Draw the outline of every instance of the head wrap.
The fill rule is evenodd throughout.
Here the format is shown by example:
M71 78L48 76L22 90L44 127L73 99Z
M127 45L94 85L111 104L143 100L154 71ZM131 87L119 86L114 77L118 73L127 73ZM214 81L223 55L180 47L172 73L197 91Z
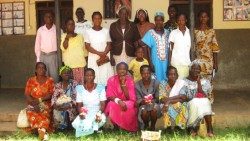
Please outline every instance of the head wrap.
M140 9L139 8L136 12L137 17L140 10L141 11L141 10L145 12L146 16L148 16L148 14L147 10L140 8Z
M164 18L164 13L162 12L156 12L155 15L155 17L158 17L159 16Z
M63 66L61 67L60 67L59 71L59 75L61 75L64 70L69 71L72 69L68 66Z
M191 70L191 67L194 65L199 65L200 66L202 62L200 61L202 60L196 59L194 61L193 60L189 66L189 70Z

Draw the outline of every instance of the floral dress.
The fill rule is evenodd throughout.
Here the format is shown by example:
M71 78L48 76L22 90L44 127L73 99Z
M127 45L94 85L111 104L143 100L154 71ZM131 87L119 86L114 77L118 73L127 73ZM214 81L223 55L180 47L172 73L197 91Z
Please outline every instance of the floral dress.
M185 129L188 117L187 104L186 102L180 103L182 102L177 102L177 103L169 105L166 113L163 113L163 119L165 128L171 126L178 126L182 129ZM160 100L165 97L168 98L169 98L170 93L172 89L168 83L169 82L165 81L166 80L162 81L159 87L159 98ZM164 105L160 106L163 107L163 106Z
M43 128L50 132L54 130L53 129L51 125L51 101L45 101L40 104L41 110L38 112L35 111L33 106L32 105L28 105L27 108L27 117L30 124L30 128L32 129L36 129ZM29 79L27 82L25 90L25 95L30 96L36 99L42 98L53 94L54 86L54 82L52 78L48 77L46 81L42 84L38 83L38 82L35 75L34 77L29 78Z
M195 48L196 58L201 62L200 67L201 65L201 75L202 77L207 79L211 81L210 82L212 85L213 73L213 53L218 53L220 50L216 38L215 30L214 29L210 29L204 30L206 31L196 29L194 32ZM213 97L212 90L211 93L209 95L210 101L213 101Z
M72 107L69 109L65 111L59 111L55 109L53 110L54 124L55 127L60 129L64 129L69 126L68 123L68 121L72 122L75 118L78 112L77 113L76 104L76 92L75 87L77 86L77 82L73 80L74 81L71 81L65 91L63 88L63 84L64 83L60 82L55 85L54 93L52 96L51 102L52 106L55 105L59 97L65 95L71 98L72 100L72 104L71 102Z

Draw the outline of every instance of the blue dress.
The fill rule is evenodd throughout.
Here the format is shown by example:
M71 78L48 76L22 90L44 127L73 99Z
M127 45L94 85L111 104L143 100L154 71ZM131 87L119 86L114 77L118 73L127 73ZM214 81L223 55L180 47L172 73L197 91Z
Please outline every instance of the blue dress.
M168 58L169 42L168 40L169 36L169 32L165 29L164 28L164 33L161 35L156 33L154 29L151 29L146 33L142 39L143 42L150 48L151 52L151 60L155 70L155 73L157 80L162 81L166 79L166 75L168 66Z

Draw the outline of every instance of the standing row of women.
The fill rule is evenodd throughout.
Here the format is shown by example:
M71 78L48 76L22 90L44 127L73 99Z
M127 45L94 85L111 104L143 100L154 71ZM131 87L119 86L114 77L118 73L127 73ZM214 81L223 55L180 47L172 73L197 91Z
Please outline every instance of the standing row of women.
M85 31L83 35L75 33L75 23L73 19L66 20L66 33L62 34L61 47L64 64L69 67L64 67L60 69L60 74L62 81L54 87L53 80L45 76L46 66L42 63L37 63L36 70L36 77L32 77L27 83L26 92L29 108L27 113L32 129L38 129L39 136L44 139L47 132L52 131L51 122L51 110L53 109L54 124L56 128L64 129L72 124L76 131L76 136L81 136L90 134L97 130L104 124L106 119L105 115L109 117L114 126L130 131L137 131L138 127L137 122L137 114L141 129L155 130L155 124L159 115L164 115L165 125L169 126L174 124L183 128L188 127L196 127L201 119L205 116L208 127L208 134L212 136L213 134L211 122L211 105L207 99L207 94L211 93L210 88L210 83L200 78L199 74L202 70L202 76L208 77L212 81L212 73L214 68L217 72L217 53L219 50L216 40L214 30L208 28L208 14L204 12L199 13L200 23L200 27L195 31L196 53L199 65L197 63L191 64L189 51L190 53L191 42L188 28L186 26L187 19L185 15L181 14L177 17L176 15L177 11L176 7L170 6L168 10L170 19L165 25L166 29L164 27L164 16L162 12L155 13L155 25L150 23L149 24L147 11L142 9L138 9L135 23L129 21L127 8L122 6L119 10L119 20L111 24L109 31L101 26L102 16L100 12L94 12L92 16L93 27ZM134 65L136 69L127 66L134 61L140 65ZM134 79L127 74L129 68L131 69ZM118 74L113 76L114 72L112 66L116 66L116 72ZM78 9L78 17L82 16L81 12L85 12ZM176 81L178 75L185 80ZM70 80L70 75L72 71L74 81ZM155 75L155 79L150 78L153 71ZM195 136L197 129L193 128L192 132ZM143 64L145 56L148 66ZM140 77L134 77L137 76L140 71ZM189 105L189 109L184 105ZM49 102L52 97L52 103ZM85 70L84 67L90 68ZM107 86L106 92L104 87ZM171 65L175 67L168 67Z

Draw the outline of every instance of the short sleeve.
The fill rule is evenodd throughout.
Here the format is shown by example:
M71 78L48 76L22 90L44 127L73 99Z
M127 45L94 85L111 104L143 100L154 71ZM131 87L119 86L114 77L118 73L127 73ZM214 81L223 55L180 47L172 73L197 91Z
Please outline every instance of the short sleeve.
M218 53L220 50L219 46L217 42L215 31L213 31L212 41L211 48L213 53Z
M90 38L89 40L90 32L92 31L88 30L87 30L84 37L84 42L89 43L90 43Z
M64 46L63 48L63 43L66 37L66 33L63 33L61 36L61 42L60 47L63 53L65 50Z
M134 65L134 60L132 60L129 64L129 70L132 70Z
M48 94L53 95L55 86L53 78L49 77L51 78L48 78Z
M29 79L26 84L25 91L25 95L30 95L31 93L31 79Z
M84 37L82 35L78 35L81 36L81 40L83 47L84 57L87 57L88 56L88 52L85 45L84 41Z
M83 102L82 98L83 99L82 97L83 89L81 85L77 85L79 86L76 86L76 102L78 103Z
M107 100L106 95L105 89L103 89L100 94L99 97L100 101L106 101Z
M143 35L142 42L143 42L150 48L152 48L153 44L152 46L152 39L151 30L149 30L149 32L148 30L144 36Z
M212 88L209 80L205 79L202 79L201 82L203 92L207 95L211 92Z
M175 42L174 35L174 33L176 32L172 31L169 36L169 42L173 42L174 43Z
M106 38L107 42L111 42L111 39L108 28L106 31Z

